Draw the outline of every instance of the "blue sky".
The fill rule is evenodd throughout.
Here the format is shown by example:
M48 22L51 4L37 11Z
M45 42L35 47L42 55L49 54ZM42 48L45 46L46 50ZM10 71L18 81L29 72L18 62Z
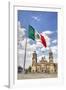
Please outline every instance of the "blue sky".
M53 31L57 30L57 12L46 12L36 11L38 12L34 11L25 11L19 10L18 13L18 21L20 21L23 27L26 27L24 28L28 29L28 25L32 25L35 29L40 31L41 29L41 31L44 30L51 30L51 31L55 30ZM37 19L34 19L34 17L37 17Z
M50 12L46 11L48 12L44 11L28 11L24 10L26 11L20 10L18 10L18 16L17 14L18 19L18 23L19 21L21 26L20 28L26 28L24 29L28 31L28 27L29 25L33 26L34 30L35 29L40 33L46 33L48 36L50 40L49 43L50 41L50 45L48 45L52 48L50 49L53 49L55 59L57 59L57 28L58 30L57 25L57 20L58 16L57 18L57 12ZM37 45L37 46L36 50L38 54L38 56L40 56L44 55L48 56L48 51L47 47L46 49L42 46L43 47L39 47L42 45ZM28 44L31 44L33 43L33 46L31 45L32 47L31 48L36 46L35 44L36 43L31 40L30 39ZM29 59L26 61L31 62L31 58L29 61ZM23 41L20 42L23 43Z

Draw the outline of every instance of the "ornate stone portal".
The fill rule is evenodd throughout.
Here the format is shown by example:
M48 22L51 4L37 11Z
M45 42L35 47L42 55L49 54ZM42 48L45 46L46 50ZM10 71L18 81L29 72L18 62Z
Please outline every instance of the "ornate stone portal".
M41 57L43 58L38 62L37 61L37 55L35 50L34 53L32 55L32 67L31 72L36 73L36 72L39 73L57 73L57 63L54 63L53 60L53 54L50 48L49 53L49 61L46 60L45 57Z

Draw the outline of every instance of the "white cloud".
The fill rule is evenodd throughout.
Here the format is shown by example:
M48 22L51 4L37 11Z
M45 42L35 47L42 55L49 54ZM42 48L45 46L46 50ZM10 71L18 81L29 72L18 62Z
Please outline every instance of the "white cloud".
M32 40L30 38L27 38L27 43L28 43Z
M42 47L41 50L42 52L45 51L49 50L49 47L44 48L46 47Z
M49 35L53 33L52 31L48 30L47 30L42 33L47 34Z
M32 64L32 52L28 52L27 50L26 59L26 68L30 67L28 66Z
M51 48L53 53L56 53L58 48L57 46L52 46Z
M43 56L44 58L44 55L39 56L37 57L38 63L42 58Z
M21 24L19 20L17 24L18 28L22 27L21 26Z
M40 48L43 47L42 43L37 41L36 44L36 48Z
M55 43L53 44L57 43L57 40L53 40L52 43Z
M22 40L18 42L22 45L23 50L25 47L26 39L25 38Z
M18 40L22 40L24 38L26 29L22 27L21 26L20 22L18 22L18 29L17 27L18 31Z
M28 38L27 45L27 50L30 51L34 51L36 48L36 44L32 44L32 46L29 42L29 40ZM21 46L22 44L22 49L26 48L25 47L26 41L25 37L24 40L20 41Z
M32 61L32 53L27 51L26 52L26 57L25 68L26 68L30 67L28 66L31 65ZM19 66L20 64L23 68L24 60L24 52L21 53L23 54L19 54L18 63Z
M23 28L19 28L18 31L19 38L20 37L24 38L22 37L25 36L25 30L27 29Z
M33 45L30 45L32 50L35 51L36 49L36 44L31 44Z
M41 21L40 20L37 16L32 16L33 19L37 21Z
M18 52L19 56L21 54L24 54L25 50L26 49L19 49Z
M20 48L18 51L18 57L19 55L18 60L18 65L21 65L23 68L24 61L25 49L21 50ZM26 67L25 65L26 69L30 64L31 66L32 58L32 52L34 51L28 51L28 48L26 51Z
M42 52L46 50L44 47L42 48L41 49Z

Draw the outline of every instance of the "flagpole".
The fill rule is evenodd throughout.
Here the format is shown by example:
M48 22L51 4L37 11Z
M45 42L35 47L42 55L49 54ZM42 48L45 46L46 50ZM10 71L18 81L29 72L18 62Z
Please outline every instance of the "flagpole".
M25 72L25 67L26 59L26 55L27 43L27 38L26 36L25 48L24 59L23 71L24 74Z

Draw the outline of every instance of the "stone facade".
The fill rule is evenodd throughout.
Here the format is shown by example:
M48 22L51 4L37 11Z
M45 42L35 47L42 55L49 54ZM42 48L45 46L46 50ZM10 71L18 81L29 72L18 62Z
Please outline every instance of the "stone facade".
M49 61L44 58L46 57L42 57L42 58L38 63L37 60L37 55L35 51L32 56L33 56L32 59L32 67L31 72L36 73L36 72L39 73L57 73L57 63L54 63L53 60L53 54L51 50L49 50Z

